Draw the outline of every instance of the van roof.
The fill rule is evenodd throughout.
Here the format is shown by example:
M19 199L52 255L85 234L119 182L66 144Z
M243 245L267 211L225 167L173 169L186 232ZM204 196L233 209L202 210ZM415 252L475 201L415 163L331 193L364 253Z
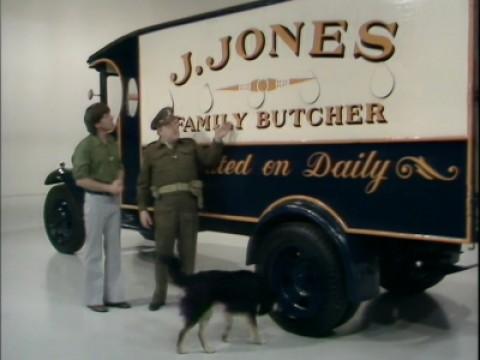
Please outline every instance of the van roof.
M108 44L90 56L86 62L90 64L100 58L109 57L110 52L115 50L119 46L130 40L137 38L142 35L152 32L172 27L186 24L230 14L249 10L282 2L290 1L292 0L258 0L252 2L225 8L192 16L169 21L139 29L129 33L119 38Z

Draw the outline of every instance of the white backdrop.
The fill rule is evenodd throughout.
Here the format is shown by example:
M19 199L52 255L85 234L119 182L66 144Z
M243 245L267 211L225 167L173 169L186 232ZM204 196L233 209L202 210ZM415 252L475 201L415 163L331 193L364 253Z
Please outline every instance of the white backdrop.
M1 0L1 199L31 195L44 195L49 189L43 185L44 178L64 160L69 167L71 154L76 143L87 134L83 124L83 112L90 102L87 98L87 92L91 87L98 94L98 76L96 71L89 69L86 63L87 58L96 51L117 38L137 29L169 20L247 2L251 0L86 0L79 1L67 0Z

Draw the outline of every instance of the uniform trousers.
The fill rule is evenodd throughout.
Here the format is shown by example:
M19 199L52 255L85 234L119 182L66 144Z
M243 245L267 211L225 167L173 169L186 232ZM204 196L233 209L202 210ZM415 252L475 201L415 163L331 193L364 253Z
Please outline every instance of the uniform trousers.
M197 242L198 223L197 200L190 192L183 191L166 194L162 194L155 202L155 230L156 252L160 255L173 255L174 251L175 243L179 257L182 263L182 270L189 274L193 273L195 265L195 261ZM156 260L155 263L155 289L152 299L152 303L165 303L167 292L167 277L168 271L165 265Z
M120 201L119 197L87 193L85 194L84 211L85 232L84 261L86 270L85 283L85 299L87 305L99 305L108 302L125 302L123 281L121 275L121 255L120 232ZM103 260L103 251L105 256L105 260Z

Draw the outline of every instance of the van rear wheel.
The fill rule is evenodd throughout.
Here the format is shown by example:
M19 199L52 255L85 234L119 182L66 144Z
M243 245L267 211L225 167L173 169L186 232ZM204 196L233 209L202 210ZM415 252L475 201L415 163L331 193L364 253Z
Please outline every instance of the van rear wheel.
M68 189L65 184L57 185L50 189L45 200L43 216L44 218L44 224L48 238L57 251L66 254L72 254L79 250L83 246L85 239L85 235L83 217L81 206Z
M257 269L267 280L272 289L277 296L278 304L278 310L271 313L273 320L286 330L300 335L317 337L329 335L334 328L347 320L345 316L351 317L353 313L348 309L352 309L347 298L342 267L339 258L328 238L316 227L307 223L296 222L281 225L269 233L264 240L264 246L260 251Z

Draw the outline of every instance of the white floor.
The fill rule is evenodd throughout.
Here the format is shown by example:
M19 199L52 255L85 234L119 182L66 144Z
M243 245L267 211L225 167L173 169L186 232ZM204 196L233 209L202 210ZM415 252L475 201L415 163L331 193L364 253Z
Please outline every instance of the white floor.
M390 360L423 359L478 359L478 269L473 269L450 276L424 294L403 300L393 298L385 294L363 304L353 319L338 330L334 336L321 339L300 337L283 331L268 317L262 317L259 322L261 331L266 343L262 346L246 343L248 332L245 320L240 318L234 325L231 343L221 343L220 338L223 320L219 312L214 315L207 332L210 344L218 350L212 355L203 354L195 333L190 333L185 346L193 352L188 355L176 355L175 342L181 323L176 303L181 292L170 286L167 306L158 312L149 312L147 306L153 287L152 243L144 240L134 231L122 231L124 277L127 283L128 297L134 306L129 310L114 309L105 314L94 313L82 305L83 270L80 255L71 256L59 254L51 247L43 230L41 217L43 197L31 197L2 199L1 268L1 360L100 359L170 359L174 358L243 359L334 359L339 360L386 359ZM198 269L244 269L246 238L213 233L202 233L199 240ZM478 250L464 252L461 263L466 264L477 263Z

